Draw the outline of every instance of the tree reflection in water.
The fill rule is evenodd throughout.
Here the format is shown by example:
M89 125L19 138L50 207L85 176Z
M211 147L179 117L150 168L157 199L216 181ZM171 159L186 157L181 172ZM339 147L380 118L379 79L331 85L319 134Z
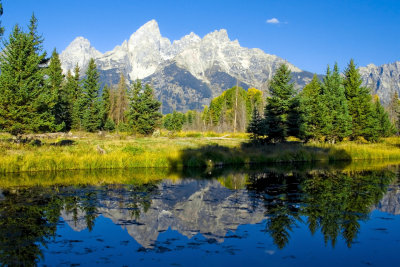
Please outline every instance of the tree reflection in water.
M388 186L395 178L395 172L387 171L366 171L346 173L339 171L316 171L304 173L263 173L250 175L248 190L255 191L263 199L266 210L267 223L266 227L278 248L283 249L290 240L290 233L295 225L305 217L310 232L313 234L319 229L324 236L325 244L330 241L334 248L337 238L340 234L350 248L360 229L360 221L367 221L372 206L376 205L386 192Z
M57 224L62 206L62 200L48 188L28 188L24 189L3 191L4 198L0 202L0 262L6 266L33 266L42 256L42 252L39 245L45 245L50 239L54 237L57 229Z
M242 194L238 194L240 205L244 203L253 211L263 209L266 223L266 230L278 248L283 249L290 241L290 236L299 223L306 223L311 233L321 232L327 245L329 241L334 247L340 235L350 248L360 230L360 222L368 219L372 207L377 204L386 192L389 184L393 183L396 177L395 171L385 170L378 171L366 171L350 172L321 170L277 171L241 172L237 170L206 179L201 178L202 190L209 184L220 182L219 189L208 187L214 190L212 201L225 202L234 192L241 191L248 196L244 199ZM113 207L130 211L130 218L125 218L126 225L140 220L143 213L147 213L155 199L164 203L163 209L170 207L170 216L174 216L172 202L177 201L189 201L189 197L197 192L191 183L186 183L183 178L181 190L191 192L175 198L171 197L175 192L170 187L168 193L163 192L163 182L153 182L136 185L122 184L99 186L83 186L17 187L0 190L0 262L4 265L34 265L40 261L43 249L50 240L55 237L61 213L71 217L77 227L81 216L86 228L91 232L101 209L106 209L107 203L112 203ZM208 202L212 199L203 199L203 205L209 210ZM230 228L235 223L230 222ZM182 225L189 230L189 226Z

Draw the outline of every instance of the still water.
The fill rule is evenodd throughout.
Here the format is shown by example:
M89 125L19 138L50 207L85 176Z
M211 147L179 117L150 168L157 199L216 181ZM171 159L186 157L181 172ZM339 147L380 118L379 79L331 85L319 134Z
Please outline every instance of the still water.
M340 265L365 266L397 266L400 246L400 190L397 165L372 168L367 164L365 168L346 166L276 166L241 169L221 169L202 172L192 171L176 174L153 171L134 170L104 171L94 173L68 172L53 174L21 174L0 178L0 265L79 266L243 266L247 265L278 266L336 266Z

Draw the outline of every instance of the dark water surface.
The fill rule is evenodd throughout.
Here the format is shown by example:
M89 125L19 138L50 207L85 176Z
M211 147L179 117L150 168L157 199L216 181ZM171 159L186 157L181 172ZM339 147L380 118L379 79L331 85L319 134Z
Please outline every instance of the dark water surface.
M397 165L381 168L335 168L331 167L275 166L248 170L235 169L200 172L193 171L156 178L157 174L139 175L135 178L135 171L123 171L107 173L64 174L68 179L60 179L54 174L2 178L0 193L0 261L1 265L80 266L108 265L113 266L247 266L255 265L270 266L398 266L400 246L400 190ZM108 177L125 177L110 184L105 183ZM46 179L54 183L31 182Z

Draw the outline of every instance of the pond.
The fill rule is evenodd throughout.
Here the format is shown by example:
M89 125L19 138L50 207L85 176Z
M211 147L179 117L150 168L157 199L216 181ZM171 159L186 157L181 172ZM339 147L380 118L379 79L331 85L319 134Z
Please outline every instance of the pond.
M1 265L78 266L236 266L252 265L285 266L336 266L341 264L357 266L373 265L384 266L396 266L400 242L400 200L399 169L397 165L383 165L373 168L369 163L362 166L323 166L283 165L251 167L240 169L188 170L178 173L171 173L164 170L107 170L92 172L75 172L22 174L7 175L0 179L0 260Z

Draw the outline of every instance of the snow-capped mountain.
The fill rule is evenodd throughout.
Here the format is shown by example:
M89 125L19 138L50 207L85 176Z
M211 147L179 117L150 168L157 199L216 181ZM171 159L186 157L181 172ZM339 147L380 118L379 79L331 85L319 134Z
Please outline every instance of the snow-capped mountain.
M202 38L192 33L172 42L161 35L158 25L155 20L151 20L141 27L119 46L110 51L103 54L90 45L89 41L81 37L76 38L60 55L63 71L72 70L77 63L80 67L83 75L90 58L94 58L100 72L102 83L117 84L121 73L130 81L141 79L154 87L156 96L163 102L163 112L168 113L174 110L183 111L190 109L201 109L203 105L208 105L211 99L237 83L244 88L255 87L268 93L268 82L274 74L279 64L286 63L292 71L293 77L298 89L302 87L312 79L312 73L301 70L278 56L267 54L259 49L242 48L237 40L230 40L226 30L217 30L208 34ZM387 85L395 83L391 90L400 90L399 81L397 77L397 84L390 79L390 75L385 78L385 83L377 84L379 71L371 68L362 71L365 82L377 85L376 90L383 100L386 98ZM369 73L374 71L373 76L368 80ZM397 74L399 69L397 64Z
M103 54L97 50L93 47L91 45L89 41L83 37L78 37L69 44L69 45L60 55L60 59L64 73L71 69L71 71L75 68L76 64L83 70L87 68L90 58L100 58Z

